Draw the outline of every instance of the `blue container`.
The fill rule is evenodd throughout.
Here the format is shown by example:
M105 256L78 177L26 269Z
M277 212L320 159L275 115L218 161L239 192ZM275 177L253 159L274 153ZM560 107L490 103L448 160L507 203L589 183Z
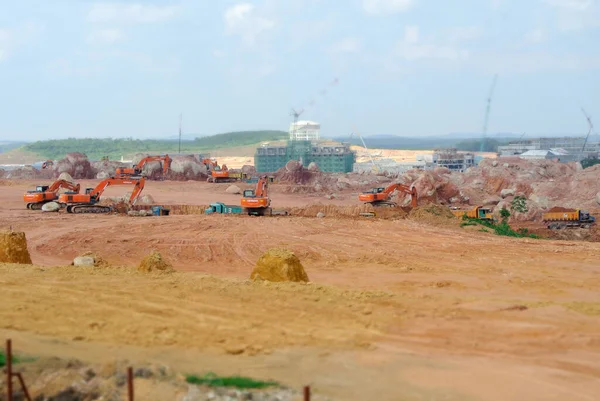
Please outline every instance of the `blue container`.
M152 209L152 214L156 216L170 215L169 214L170 209L167 209L161 206L153 206Z

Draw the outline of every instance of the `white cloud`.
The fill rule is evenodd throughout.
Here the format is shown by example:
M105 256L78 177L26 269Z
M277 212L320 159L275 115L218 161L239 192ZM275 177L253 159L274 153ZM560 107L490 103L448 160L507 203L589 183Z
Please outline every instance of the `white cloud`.
M335 44L334 43L333 50L335 52L347 53L351 53L359 51L361 46L359 42L355 39L351 38L347 38Z
M541 0L546 4L555 7L567 10L576 11L584 11L590 8L593 4L593 0Z
M123 38L123 34L119 29L113 28L103 29L95 30L89 34L87 39L89 43L110 44L115 43L119 41Z
M533 43L538 43L543 41L544 39L544 32L540 29L534 29L526 34L524 39L528 42Z
M165 21L173 18L178 14L180 10L178 6L168 6L146 5L138 3L131 4L113 3L94 3L91 8L88 15L88 19L93 22L124 23L151 23Z
M413 44L418 42L419 40L419 27L417 26L407 26L406 28L405 26L404 37L404 42L408 44Z
M239 35L247 45L253 45L259 35L275 27L275 21L264 17L257 14L256 10L254 5L249 3L241 3L228 8L225 12L224 16L227 32L231 34Z
M5 30L0 30L0 62L4 60L7 57L11 39L11 36L9 32Z
M404 12L411 8L414 4L414 0L363 0L363 7L366 12L370 14L388 14L395 13Z
M404 36L398 45L398 54L407 61L415 61L423 59L430 59L453 60L453 61L466 59L469 55L468 51L449 45L440 45L428 43L422 43L420 36L420 30L418 26L405 26Z

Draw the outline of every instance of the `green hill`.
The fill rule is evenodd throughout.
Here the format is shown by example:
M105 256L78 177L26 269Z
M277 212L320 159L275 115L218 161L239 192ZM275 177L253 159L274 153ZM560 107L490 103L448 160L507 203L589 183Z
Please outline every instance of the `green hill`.
M102 139L90 138L70 138L68 139L38 141L23 146L24 150L38 154L43 158L56 159L63 158L67 153L76 152L85 153L90 159L95 160L107 156L111 159L119 159L123 156L130 157L137 153L178 153L178 140L143 140L128 138L119 139L107 138ZM210 152L211 150L258 144L265 141L274 141L288 138L288 133L281 131L244 131L242 132L232 132L197 138L192 141L182 141L181 146L182 152L191 152L195 153Z

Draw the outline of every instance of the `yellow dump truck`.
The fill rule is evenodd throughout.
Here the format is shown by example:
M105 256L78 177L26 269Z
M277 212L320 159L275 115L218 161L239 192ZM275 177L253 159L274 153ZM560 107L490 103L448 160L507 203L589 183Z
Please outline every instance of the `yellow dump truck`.
M470 210L461 210L451 209L452 213L458 218L461 219L466 215L467 218L477 219L487 221L493 222L494 219L492 213L491 209L480 207L478 206Z
M543 214L543 221L546 225L548 229L577 228L588 228L595 224L595 217L590 215L589 212L579 210L578 208L573 210L553 211L552 210Z

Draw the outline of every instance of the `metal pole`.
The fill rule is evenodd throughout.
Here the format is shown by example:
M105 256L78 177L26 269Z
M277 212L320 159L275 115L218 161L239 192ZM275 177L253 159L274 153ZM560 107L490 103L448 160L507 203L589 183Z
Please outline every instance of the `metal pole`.
M12 371L12 344L10 339L6 339L6 361L7 383L7 401L13 401L12 377L13 376Z
M128 389L128 400L130 401L134 401L134 395L133 376L133 371L132 367L129 367L127 371Z
M305 386L304 389L304 401L310 401L311 397L311 395L310 386Z

